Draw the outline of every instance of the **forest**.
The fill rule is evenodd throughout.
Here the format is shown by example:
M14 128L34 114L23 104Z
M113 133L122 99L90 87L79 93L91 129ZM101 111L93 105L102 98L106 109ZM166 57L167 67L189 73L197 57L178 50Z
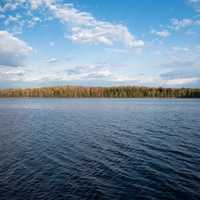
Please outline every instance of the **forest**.
M0 97L52 97L75 98L79 98L83 97L87 98L92 97L101 98L200 98L200 89L182 88L166 88L158 87L160 88L146 87L127 86L105 87L91 87L71 86L62 86L58 87L49 87L37 88L15 89L0 89Z

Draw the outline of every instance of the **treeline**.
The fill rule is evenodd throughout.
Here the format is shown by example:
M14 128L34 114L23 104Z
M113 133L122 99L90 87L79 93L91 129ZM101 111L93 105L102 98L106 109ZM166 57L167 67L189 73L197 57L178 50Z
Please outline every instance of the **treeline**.
M0 97L63 97L70 98L89 97L93 97L128 98L140 98L144 97L159 98L200 98L200 89L196 89L182 88L178 89L174 88L163 88L135 87L131 86L109 87L91 87L69 86L65 86L63 87L51 87L39 88L17 89L4 89L0 90Z

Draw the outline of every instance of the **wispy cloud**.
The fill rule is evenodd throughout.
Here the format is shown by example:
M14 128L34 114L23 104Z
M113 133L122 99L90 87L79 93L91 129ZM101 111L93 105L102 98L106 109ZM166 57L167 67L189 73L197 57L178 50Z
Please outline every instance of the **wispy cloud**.
M65 74L66 74L68 78L73 77L73 79L75 78L81 80L81 79L84 80L85 78L90 79L102 79L111 77L112 74L111 71L104 66L99 66L98 64L96 65L92 65L78 66L68 69L65 70Z
M88 12L84 12L77 9L71 4L59 4L59 2L55 0L30 0L26 1L22 0L18 0L13 5L10 1L2 7L2 10L11 9L17 9L18 7L23 5L30 6L30 9L35 10L41 7L48 9L48 12L44 13L50 13L68 27L70 34L67 38L71 39L73 41L80 43L102 44L107 45L112 45L117 43L122 44L130 48L136 48L144 46L144 41L136 39L134 35L129 31L127 27L121 24L117 24L106 21L96 19L92 14ZM31 16L33 17L26 22L23 23L27 26L30 27L41 21L41 19L37 17ZM18 20L12 16L10 16L10 19L6 19L8 24L11 20Z
M195 84L193 83L200 81L199 77L195 77L191 78L185 78L173 79L164 81L164 84L168 86L179 86L187 84L193 84L191 83Z
M0 80L3 81L10 81L8 82L17 81L22 81L24 80L25 72L23 69L17 68L0 68Z
M188 0L188 3L198 12L200 12L200 0Z
M170 36L172 34L167 30L163 30L159 31L151 30L151 34L153 34L160 37L165 38Z
M27 44L23 41L17 38L10 33L6 31L0 31L0 65L6 66L10 66L14 67L21 66L24 64L24 61L27 56L32 50L32 48Z
M59 60L55 58L50 58L46 61L49 63L55 63L59 62Z
M188 27L195 26L200 26L200 20L196 19L197 20L193 19L187 19L189 18L179 19L174 18L172 19L171 20L171 28L177 30L183 29Z
M5 1L5 3L1 6L0 7L0 12L4 13L4 12L8 11L12 11L17 9L17 8L22 2L22 0L17 1L7 0L9 1Z
M111 45L117 42L121 43L127 46L132 48L136 47L140 47L144 45L144 43L142 40L138 40L131 34L126 26L119 24L115 24L108 22L95 19L95 17L91 14L87 12L83 12L75 8L70 4L70 5L66 4L62 6L58 4L53 4L48 2L47 5L50 10L50 11L54 13L55 17L62 21L64 23L68 24L68 26L71 30L71 35L67 38L69 38L74 41L82 43L102 43L107 45Z
M165 29L157 30L152 29L150 32L152 34L161 38L166 38L177 32L182 30L185 31L186 35L196 35L196 32L189 30L189 28L200 27L200 19L186 18L179 19L177 18L172 18L171 20L170 18L169 24L168 24L163 28Z

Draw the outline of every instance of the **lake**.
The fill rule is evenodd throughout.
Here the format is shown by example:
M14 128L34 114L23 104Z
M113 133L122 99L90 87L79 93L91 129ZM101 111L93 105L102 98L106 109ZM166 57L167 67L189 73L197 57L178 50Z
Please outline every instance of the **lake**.
M0 99L0 200L59 200L66 199L97 200L101 199L122 200L200 200L200 99L62 99L14 98L12 99Z

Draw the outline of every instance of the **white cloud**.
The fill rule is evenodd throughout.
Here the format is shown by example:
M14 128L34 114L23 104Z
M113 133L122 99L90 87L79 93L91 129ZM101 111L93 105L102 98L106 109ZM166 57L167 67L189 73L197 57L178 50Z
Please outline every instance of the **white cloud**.
M190 3L195 3L200 2L200 0L189 0Z
M31 28L37 24L42 21L39 17L33 16L32 15L26 18L24 18L19 14L15 15L17 16L11 16L11 15L5 18L4 23L5 27L8 31L13 33L16 34L21 33L24 27L29 28Z
M22 17L19 15L15 15L17 16L8 16L4 22L4 23L6 26L12 23L14 23L18 22L18 20Z
M65 81L90 81L96 80L105 81L109 81L112 76L112 74L110 70L104 67L100 67L97 65L85 65L81 66L75 66L71 68L66 69L66 70L50 72L40 73L35 72L27 73L25 75L21 81L26 82L31 82L35 81L39 82L54 81L64 82Z
M182 52L187 52L191 50L187 47L173 46L172 49L172 51L179 52L179 51Z
M196 82L200 80L200 78L196 77L192 77L194 78L183 78L177 79L165 80L164 82L165 84L170 86L171 85L181 85L190 84Z
M32 0L30 1L31 5L31 8L34 10L38 8L42 3L43 5L43 0Z
M185 46L185 45L183 46L173 46L165 51L162 52L162 56L164 57L163 62L161 65L162 68L175 68L179 69L188 68L199 68L200 64L200 59L199 57L200 53L200 49L198 48L198 44L197 46L189 45Z
M0 81L22 81L24 80L25 72L23 69L15 68L0 68Z
M198 12L200 12L200 0L188 0L189 5L190 5Z
M0 65L7 66L20 66L24 64L24 61L27 56L32 50L33 49L29 46L23 41L15 37L10 33L6 31L0 31Z
M200 26L200 20L198 19L183 18L183 19L172 18L169 25L165 27L165 29L160 31L152 30L151 29L150 33L155 35L161 37L165 38L170 36L173 33L180 30L185 29L186 29L186 34L189 35L194 35L197 33L195 32L187 29L191 27L192 28L196 26Z
M142 74L138 75L124 75L112 72L107 68L105 66L99 67L99 65L84 65L80 67L76 66L63 71L57 71L52 72L48 71L44 73L33 71L26 70L26 71L22 68L0 68L0 80L2 81L19 82L23 82L24 84L29 83L33 84L34 82L41 83L53 82L66 83L66 82L71 83L79 83L84 84L89 82L98 83L102 83L110 85L129 85L148 86L152 86L159 87L157 86L168 87L187 87L187 85L194 85L200 81L197 73L195 77L193 74L181 76L181 74L177 73L175 74L171 72L159 75L146 75Z
M32 9L35 10L39 8L41 6L45 4L48 6L48 5L52 5L55 1L56 0L27 0L30 2L31 6Z
M0 19L4 19L6 16L2 14L0 15Z
M176 29L174 30L178 30L192 26L199 26L200 24L200 20L188 19L189 18L179 19L181 20L174 18L172 19L171 20L171 28Z
M97 64L98 65L92 65L78 66L65 70L65 73L63 73L64 79L67 77L67 79L79 80L83 79L81 80L88 79L86 80L97 79L101 79L108 78L112 76L112 74L108 68L104 66L101 66Z
M143 75L133 76L125 76L119 75L121 76L115 76L115 77L112 81L116 82L120 82L120 84L126 84L124 83L131 84L145 86L154 86L159 87L157 86L168 87L180 87L186 86L189 84L194 84L199 81L200 81L200 78L198 77L179 78L167 79L163 79L162 77L158 76L147 76Z
M145 43L141 40L137 40L131 32L128 29L125 25L112 23L107 21L97 20L92 14L88 12L84 12L74 8L73 4L65 4L57 3L60 1L54 0L27 0L29 1L21 0L16 0L14 1L10 0L1 8L4 10L15 10L20 6L24 5L24 8L28 6L30 10L34 10L42 8L48 9L44 13L51 13L55 18L59 19L62 23L67 25L70 34L67 38L71 39L73 41L80 43L88 43L99 44L112 45L117 43L122 44L128 47L133 48L142 47ZM22 26L26 25L28 27L32 27L37 23L41 21L39 17L33 17L31 20L27 19ZM12 21L18 19L11 16L6 21L7 24Z
M6 1L2 1L2 6L0 6L0 12L5 13L3 12L10 11L16 11L14 10L18 9L18 7L27 2L25 1L27 0L4 0Z
M152 30L151 33L157 36L165 38L170 36L172 34L167 30L158 31Z
M144 45L144 43L142 40L138 40L131 34L126 26L119 24L115 24L108 22L95 19L91 14L87 12L83 12L75 8L74 8L72 4L65 4L63 5L57 4L52 0L30 0L31 5L32 9L36 9L44 5L53 13L55 17L59 19L62 23L67 24L69 29L71 30L71 34L68 38L74 41L82 43L100 43L108 45L111 45L115 43L121 43L127 46L132 48L136 47L140 47Z
M110 80L112 76L112 74L109 69L108 69L104 67L100 67L97 65L84 65L80 67L76 66L60 71L40 71L40 72L33 70L29 70L21 67L17 68L8 68L4 67L0 68L0 80L3 81L18 81L26 83L39 82L44 82L51 81L55 82L57 81L61 82L70 81L78 81L91 81L95 80L106 81Z
M54 58L49 58L47 62L50 63L54 63L58 62L58 59Z
M36 25L38 23L42 21L39 17L34 17L34 16L29 20L27 22L27 26L31 28L32 27Z
M76 9L70 5L61 6L57 5L50 5L49 7L50 9L55 15L58 18L64 23L68 23L71 27L71 31L72 35L70 37L72 40L77 42L84 43L102 43L107 45L111 45L116 42L122 43L126 46L133 48L134 47L140 47L144 45L144 42L141 40L136 40L134 36L128 31L127 27L120 24L113 24L109 22L97 20L91 14L86 12L82 12Z
M5 12L9 10L12 10L10 11L15 10L16 10L16 9L18 5L18 3L14 3L14 2L9 1L2 7L1 8L1 12Z

